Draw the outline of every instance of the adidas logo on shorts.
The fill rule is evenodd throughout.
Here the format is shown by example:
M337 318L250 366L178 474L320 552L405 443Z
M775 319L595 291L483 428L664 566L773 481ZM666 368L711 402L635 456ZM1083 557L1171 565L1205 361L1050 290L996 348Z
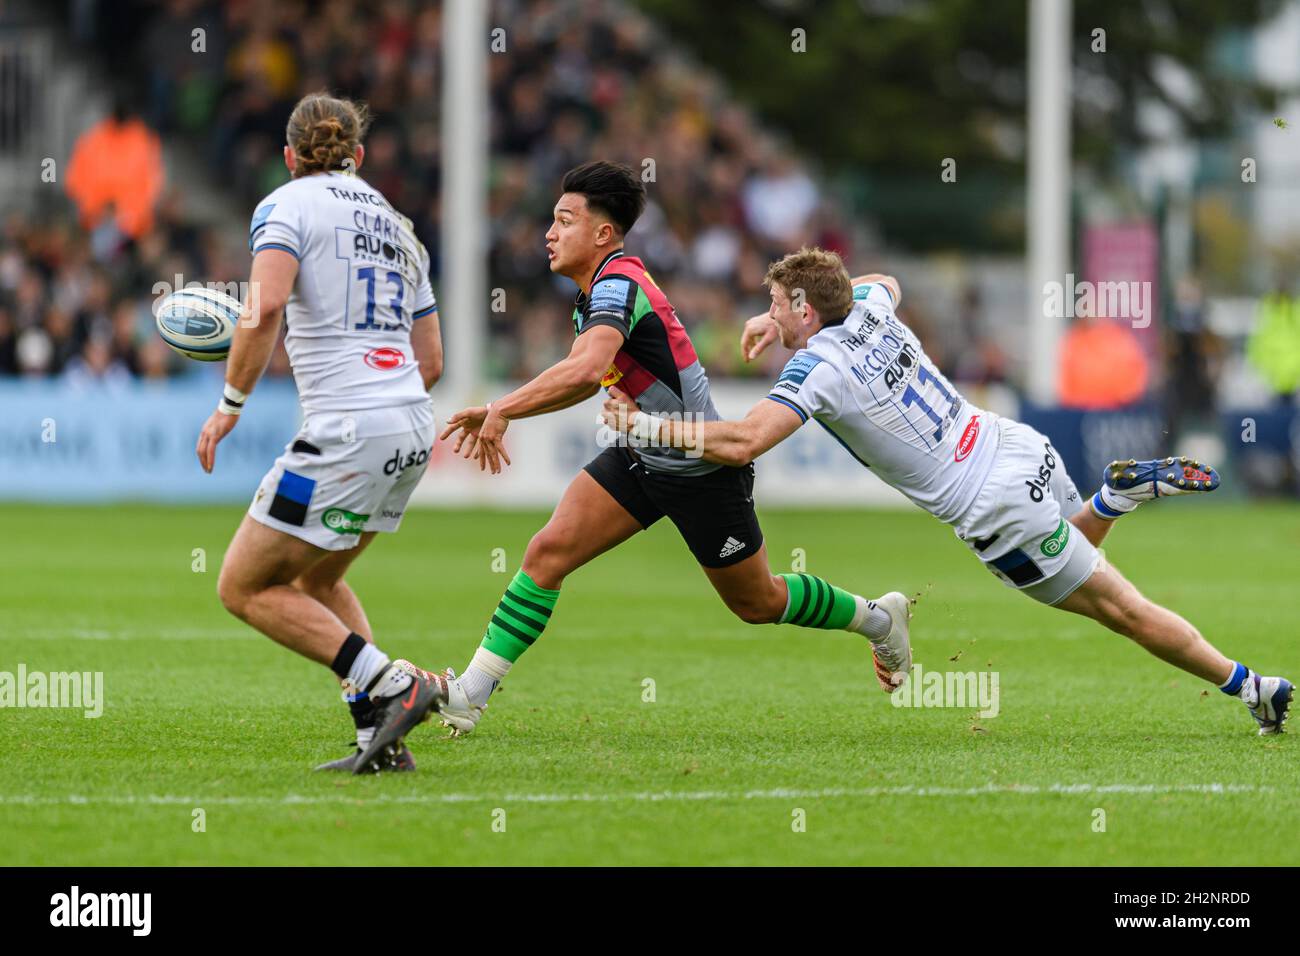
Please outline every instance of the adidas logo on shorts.
M727 557L736 553L746 547L745 543L738 540L731 536L729 536L720 552L719 557Z

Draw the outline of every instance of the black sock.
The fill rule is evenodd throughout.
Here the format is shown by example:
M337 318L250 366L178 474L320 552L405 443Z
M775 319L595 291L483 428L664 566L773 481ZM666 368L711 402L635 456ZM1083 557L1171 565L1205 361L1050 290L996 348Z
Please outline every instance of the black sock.
M352 631L343 643L330 667L340 679L346 679L354 662L367 643L363 637Z
M360 730L373 727L376 721L374 706L368 696L362 696L358 699L349 699L348 704L356 729Z

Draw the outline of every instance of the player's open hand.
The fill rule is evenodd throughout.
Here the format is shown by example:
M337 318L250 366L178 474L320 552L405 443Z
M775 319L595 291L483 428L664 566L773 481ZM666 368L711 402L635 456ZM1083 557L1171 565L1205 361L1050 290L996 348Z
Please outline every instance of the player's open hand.
M764 312L749 319L745 324L741 338L741 346L742 356L747 363L753 361L778 339L778 328L769 313Z
M633 418L639 410L637 403L625 392L615 385L611 385L608 389L608 396L603 407L601 417L604 424L617 431L624 433L628 432Z
M469 447L465 449L464 457L468 459L472 454L477 443L479 430L488 413L488 406L475 406L459 411L451 416L446 427L440 435L439 440L444 441L458 431L460 432L452 450L454 455L461 453L462 447L468 442Z
M503 444L503 437L510 422L489 408L474 438L474 445L465 452L464 457L468 459L472 455L480 463L480 470L489 469L492 474L499 474L502 469L502 461L506 465L512 464Z
M212 473L215 462L216 445L238 424L239 416L226 414L218 410L213 412L201 430L196 447L196 451L199 461L205 472Z

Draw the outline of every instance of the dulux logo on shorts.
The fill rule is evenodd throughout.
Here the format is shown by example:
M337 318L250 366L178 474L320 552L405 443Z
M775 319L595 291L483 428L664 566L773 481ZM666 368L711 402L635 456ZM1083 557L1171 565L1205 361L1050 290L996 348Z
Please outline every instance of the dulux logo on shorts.
M399 474L407 468L425 465L429 457L429 450L423 449L418 452L410 452L403 458L400 449L395 451L394 456L387 461L384 467L384 474L390 477Z

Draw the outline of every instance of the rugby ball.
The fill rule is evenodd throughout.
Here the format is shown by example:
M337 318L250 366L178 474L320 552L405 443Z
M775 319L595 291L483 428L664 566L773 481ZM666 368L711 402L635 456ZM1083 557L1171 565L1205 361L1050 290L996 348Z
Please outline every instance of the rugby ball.
M201 361L219 361L227 358L242 309L241 303L231 296L217 290L194 286L178 290L168 295L159 303L155 315L157 329L164 342L175 351L189 358Z

